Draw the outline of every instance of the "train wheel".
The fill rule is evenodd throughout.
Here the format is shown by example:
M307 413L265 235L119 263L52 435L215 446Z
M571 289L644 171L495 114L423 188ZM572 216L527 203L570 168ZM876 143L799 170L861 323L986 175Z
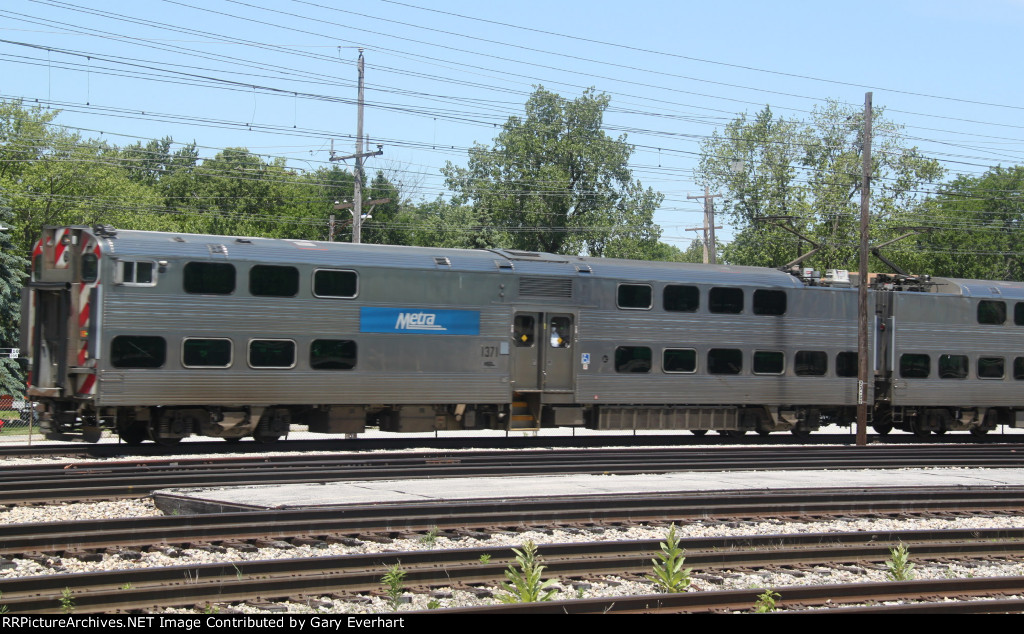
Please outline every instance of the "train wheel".
M693 435L699 436L703 436L707 434L708 430L702 429L697 429L693 430L690 430Z
M811 431L805 428L799 427L801 426L797 426L791 429L791 433L795 436L799 438L809 438L811 434Z
M161 436L159 433L158 422L151 420L147 427L147 434L149 438L159 445L167 447L174 446L181 442L182 438L180 437L171 437Z
M886 410L880 414L872 425L872 427L877 435L886 436L893 430L892 415L891 410Z
M148 438L148 431L145 425L134 421L126 424L121 422L118 423L118 434L122 441L129 445L134 446L139 445Z
M230 444L234 444L238 443L243 439L240 437L222 437L222 439Z
M920 417L915 417L911 423L911 430L916 437L923 438L928 438L930 435L930 430L924 429L921 426Z
M265 444L269 444L277 441L281 436L277 434L255 431L253 435L254 440L258 443Z
M970 429L970 433L975 436L983 436L988 433L989 430L985 428L976 427Z

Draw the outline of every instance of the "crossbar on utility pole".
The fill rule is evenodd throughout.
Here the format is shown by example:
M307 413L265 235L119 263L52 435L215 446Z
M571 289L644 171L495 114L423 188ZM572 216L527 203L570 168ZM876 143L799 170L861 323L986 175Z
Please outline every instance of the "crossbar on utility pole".
M869 385L868 346L868 266L870 183L871 174L872 93L868 92L865 96L863 141L860 229L860 248L858 298L858 380L856 445L861 446L867 445L867 421Z
M717 260L717 247L715 239L714 211L713 206L712 199L723 196L721 194L711 195L706 185L704 196L698 196L687 195L687 199L704 199L704 225L705 237L704 241L705 247L705 263L716 264Z

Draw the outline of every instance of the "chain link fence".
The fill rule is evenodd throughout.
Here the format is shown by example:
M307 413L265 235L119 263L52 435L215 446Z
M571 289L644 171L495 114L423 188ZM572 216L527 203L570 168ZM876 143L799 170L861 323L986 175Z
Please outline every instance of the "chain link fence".
M0 445L30 445L34 442L40 442L44 440L40 432L38 424L38 416L33 407L32 403L21 398L8 395L0 395Z

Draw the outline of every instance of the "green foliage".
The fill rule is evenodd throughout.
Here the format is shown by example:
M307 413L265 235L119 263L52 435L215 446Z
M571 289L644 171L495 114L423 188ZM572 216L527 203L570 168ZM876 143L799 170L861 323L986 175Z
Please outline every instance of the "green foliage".
M389 603L393 611L397 611L401 603L401 598L404 591L404 579L407 573L401 569L399 562L389 568L381 581L389 599Z
M481 554L479 559L480 563L485 565L489 563L491 559L492 556L489 554Z
M425 534L419 538L419 542L431 548L433 548L436 543L437 538L439 533L438 529L435 525Z
M11 233L13 229L13 213L0 190L0 250L0 348L16 348L19 344L20 304L20 295L29 261L20 256L14 245ZM5 355L0 360L0 394L22 395L25 388L20 362Z
M519 566L517 570L511 563L505 573L508 582L501 582L501 587L507 594L497 596L502 603L520 603L548 601L556 594L557 590L548 588L555 582L551 580L545 581L541 579L544 568L537 553L537 545L529 539L523 546L523 550L512 549L516 555L515 559Z
M427 606L427 610L432 610L437 609L441 607L441 603L439 599L433 598L428 601Z
M682 568L685 559L683 550L678 546L679 540L676 534L676 528L673 522L668 531L665 541L660 543L661 551L659 557L660 561L652 559L654 576L648 576L649 580L655 583L664 593L678 593L685 592L691 583L690 575L692 568Z
M755 605L755 613L768 613L777 611L777 602L782 596L771 589L766 589L763 593L758 596Z
M59 602L61 610L64 614L71 614L75 609L75 603L73 594L69 587L65 587L62 592Z
M609 96L589 90L572 102L538 86L525 105L525 117L510 117L491 146L476 144L469 152L468 166L464 168L448 163L443 170L448 188L455 192L453 206L470 205L472 220L467 225L482 228L475 238L483 245L553 253L607 255L613 247L616 257L635 257L656 246L660 231L651 218L664 197L634 180L627 164L634 149L623 136L612 138L603 131L603 115L609 104Z
M909 562L910 554L908 548L901 542L898 546L890 549L890 559L885 562L887 569L887 579L894 581L908 581L914 578L913 570L914 564Z
M763 219L785 217L785 222L822 248L807 263L820 269L835 268L857 269L864 116L861 109L832 102L813 111L809 121L775 117L768 106L750 119L745 113L704 142L698 172L700 182L723 194L724 212L738 229L736 239L725 250L724 257L730 263L777 267L812 249L811 244ZM872 111L872 243L891 238L924 201L917 193L922 184L940 180L944 171L937 161L923 157L916 148L908 147L899 126L885 119L881 107ZM885 267L877 260L871 266L874 271Z

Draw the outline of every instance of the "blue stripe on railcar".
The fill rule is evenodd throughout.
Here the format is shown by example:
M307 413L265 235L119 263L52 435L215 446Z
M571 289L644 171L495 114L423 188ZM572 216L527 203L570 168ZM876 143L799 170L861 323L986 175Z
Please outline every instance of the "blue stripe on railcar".
M435 309L386 308L382 307L360 307L360 332L369 333L427 334L450 335L480 335L480 311Z

